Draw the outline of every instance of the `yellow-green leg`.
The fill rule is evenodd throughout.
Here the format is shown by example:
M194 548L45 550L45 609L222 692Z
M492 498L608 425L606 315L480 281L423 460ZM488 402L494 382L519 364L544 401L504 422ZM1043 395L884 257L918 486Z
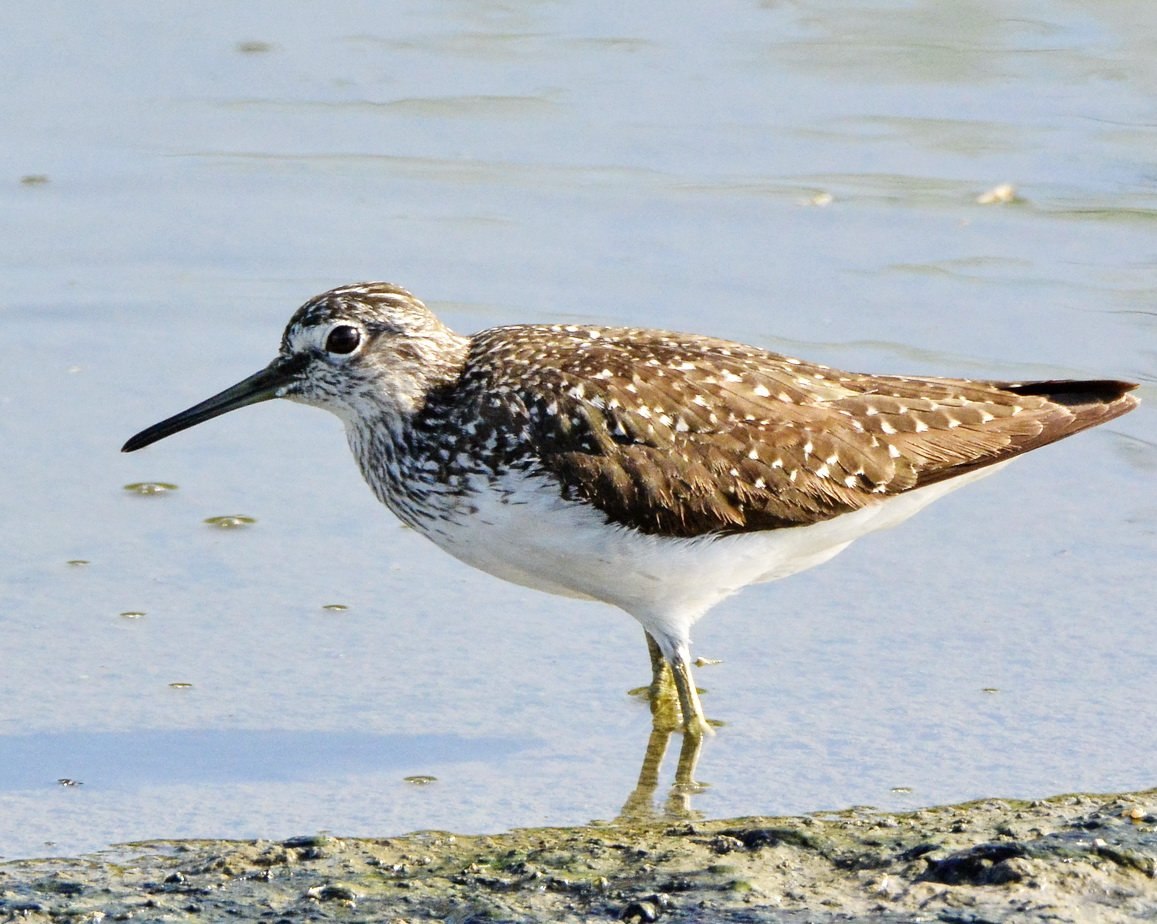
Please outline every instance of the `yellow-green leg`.
M649 696L654 728L669 732L679 729L682 725L682 715L679 695L670 666L664 657L658 645L649 633L645 631L652 670L652 681L650 687Z
M673 729L681 727L687 734L696 737L714 734L705 718L689 665L683 656L677 655L673 663L667 661L657 643L649 632L645 632L652 669L652 679L650 694L653 721L656 727Z
M689 665L683 657L677 657L670 669L676 686L683 719L683 726L686 734L693 737L701 737L705 735L713 735L714 731L706 721Z

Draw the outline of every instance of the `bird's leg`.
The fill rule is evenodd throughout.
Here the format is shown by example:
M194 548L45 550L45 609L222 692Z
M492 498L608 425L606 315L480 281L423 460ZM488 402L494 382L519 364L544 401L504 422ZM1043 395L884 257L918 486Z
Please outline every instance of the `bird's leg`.
M676 653L670 665L676 688L682 713L684 731L688 736L697 737L714 734L713 730L706 721L688 662L689 654L684 644Z
M685 733L695 737L714 734L713 730L706 721L690 669L688 645L684 642L672 641L673 654L668 657L651 633L645 630L646 639L651 660L653 677L650 689L651 708L655 727L673 729L682 727Z
M678 729L682 724L680 699L671 669L659 646L650 633L644 630L652 667L652 679L649 691L649 696L654 729L669 732Z

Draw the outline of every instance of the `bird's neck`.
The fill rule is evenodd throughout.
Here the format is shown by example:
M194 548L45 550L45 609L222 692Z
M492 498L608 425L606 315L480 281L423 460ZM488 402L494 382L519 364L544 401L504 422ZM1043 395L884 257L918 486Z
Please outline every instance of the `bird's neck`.
M469 340L447 331L449 337L439 340L438 349L419 354L401 370L394 368L392 401L379 403L372 414L360 414L345 421L348 441L363 476L377 497L405 522L414 526L424 510L438 502L438 496L447 492L438 470L445 464L430 433L440 431L439 423L453 413L453 396L466 362Z

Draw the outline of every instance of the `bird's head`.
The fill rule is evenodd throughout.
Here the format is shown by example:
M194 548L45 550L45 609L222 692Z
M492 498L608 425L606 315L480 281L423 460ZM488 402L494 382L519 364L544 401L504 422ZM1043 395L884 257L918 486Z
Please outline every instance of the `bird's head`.
M376 282L339 287L312 299L296 311L286 327L278 356L265 368L220 393L133 436L123 447L124 452L134 451L173 434L233 410L277 397L321 407L334 413L348 425L385 418L388 423L403 420L420 407L431 385L449 376L464 357L465 340L445 327L421 302L404 289L388 283Z

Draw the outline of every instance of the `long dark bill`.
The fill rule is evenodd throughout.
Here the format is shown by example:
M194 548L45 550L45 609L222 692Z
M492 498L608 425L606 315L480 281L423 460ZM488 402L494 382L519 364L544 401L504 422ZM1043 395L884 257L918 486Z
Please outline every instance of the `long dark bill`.
M262 370L214 396L134 435L122 447L123 452L135 451L176 433L233 410L275 398L284 394L284 388L293 382L299 371L294 361L279 357Z

